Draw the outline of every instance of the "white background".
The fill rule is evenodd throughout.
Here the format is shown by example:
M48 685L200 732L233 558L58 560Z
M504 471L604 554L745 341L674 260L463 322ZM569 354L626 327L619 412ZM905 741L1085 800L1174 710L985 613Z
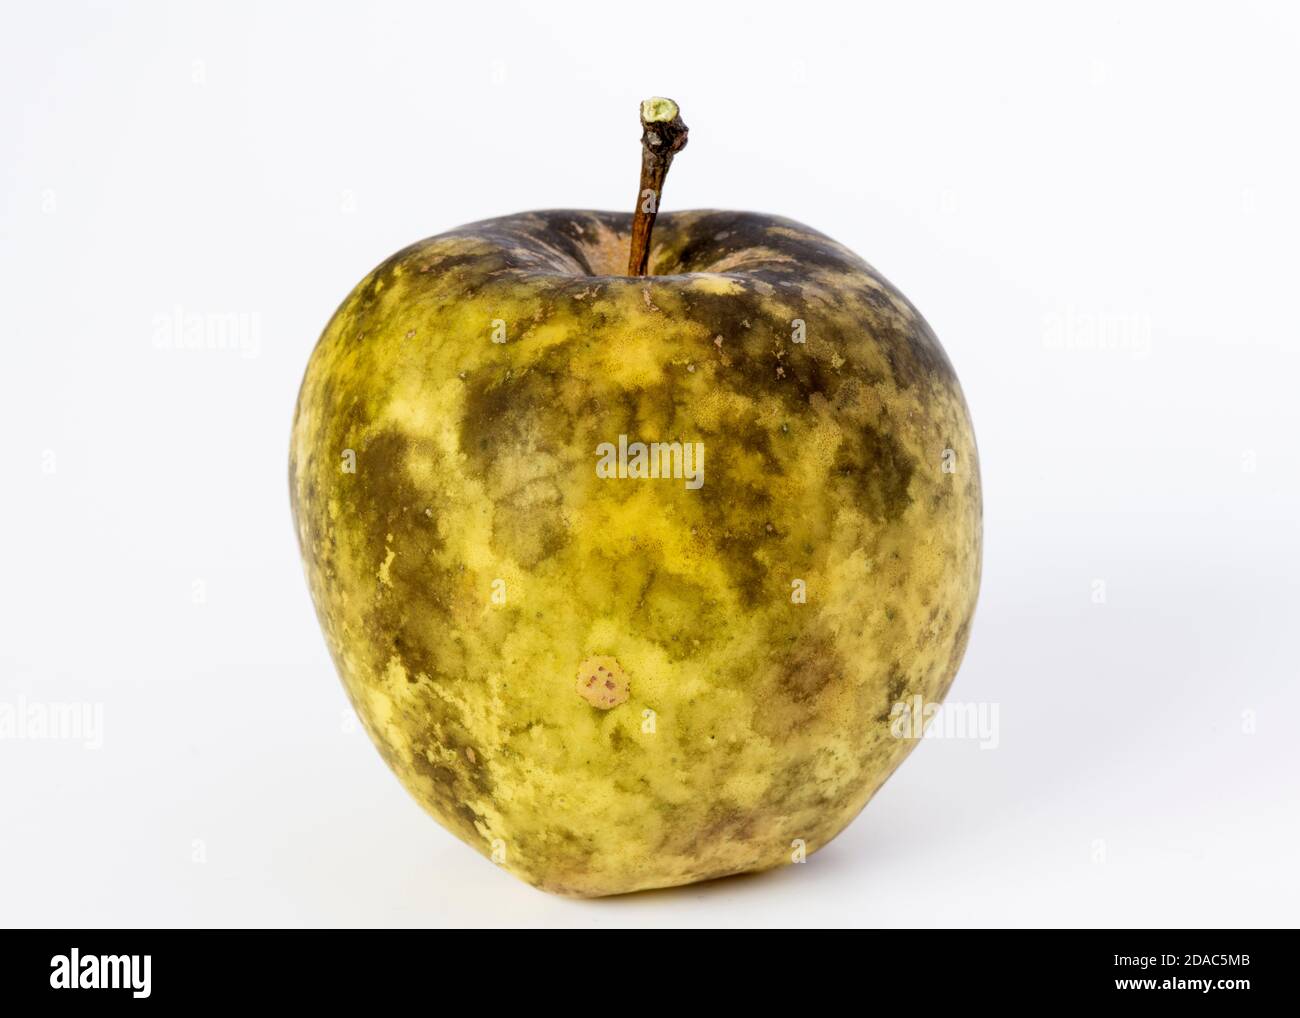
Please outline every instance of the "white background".
M1107 925L1294 924L1300 915L1296 648L1297 468L1300 20L1285 4L922 4L356 4L39 4L9 10L0 42L0 351L4 456L0 570L0 704L84 702L103 707L102 748L63 740L0 739L0 924ZM336 304L373 265L404 244L471 220L537 207L631 208L638 162L637 100L654 93L677 97L693 133L666 189L665 208L741 207L788 215L829 233L873 262L925 312L962 377L981 447L986 506L984 585L968 654L952 698L999 706L999 745L927 740L844 835L802 867L690 888L594 902L555 899L526 887L449 836L404 793L352 719L308 600L289 517L286 468L290 416L308 353ZM174 315L245 315L247 349L158 350L154 340Z

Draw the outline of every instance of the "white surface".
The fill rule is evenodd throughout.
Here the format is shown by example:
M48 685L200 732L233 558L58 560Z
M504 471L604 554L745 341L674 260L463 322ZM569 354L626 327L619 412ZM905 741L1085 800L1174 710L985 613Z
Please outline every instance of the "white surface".
M1069 13L1035 4L804 4L658 4L659 19L622 4L276 5L31 5L10 12L0 45L0 260L5 462L0 550L0 700L102 704L104 745L0 738L0 924L1109 925L1294 924L1300 912L1295 856L1300 798L1297 669L1297 357L1299 15L1285 5L1092 4ZM665 208L747 207L790 216L826 231L881 268L928 316L961 375L977 426L986 495L986 575L972 640L953 698L999 705L999 748L937 740L921 745L848 832L802 867L695 888L588 903L549 898L496 869L435 825L401 789L351 718L310 607L289 519L286 472L289 418L307 356L331 311L366 270L407 242L476 219L534 207L628 208L635 188L638 100L652 93L677 97L693 134L666 190ZM245 314L252 352L154 349L155 330L177 309L206 316ZM1116 348L1088 344L1103 319Z

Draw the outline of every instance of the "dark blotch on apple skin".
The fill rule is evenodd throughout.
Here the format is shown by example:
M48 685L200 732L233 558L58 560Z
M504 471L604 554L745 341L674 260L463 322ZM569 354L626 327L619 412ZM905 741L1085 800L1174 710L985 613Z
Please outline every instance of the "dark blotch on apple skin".
M442 647L430 638L429 620L440 618L450 625L455 591L455 571L439 564L437 555L445 546L437 528L437 507L430 505L431 497L410 480L406 460L417 447L422 455L434 455L427 443L416 443L408 435L388 429L372 436L357 452L356 475L341 475L343 496L338 500L339 512L369 533L369 547L393 552L386 568L387 583L378 579L382 559L371 564L376 577L366 614L368 627L372 632L392 634L391 646L376 645L372 667L381 674L393 652L407 662L408 676L439 674Z
M742 377L737 387L744 391L778 394L793 414L805 410L812 395L821 395L832 398L842 381L842 376L825 361L815 356L791 356L800 349L791 342L792 320L777 317L772 303L758 295L729 296L692 293L687 299L687 317L707 328L709 335L723 337L723 349L731 361L730 368ZM820 331L821 338L852 349L855 337L834 320L822 320L806 311L798 310L812 319L808 327ZM804 299L797 286L789 286L783 294L786 307L801 309L814 305Z
M534 376L506 377L505 370L491 372L481 371L466 379L467 389L464 412L459 423L459 447L477 474L487 476L497 460L498 451L522 440L527 429L534 424L539 406L544 405L543 396L534 382Z
M829 683L843 675L846 670L831 640L822 635L814 634L801 640L781 657L779 686L784 695L794 702L804 706L810 705Z
M842 444L836 459L834 470L838 478L849 487L854 502L879 521L888 521L900 518L911 502L908 490L916 462L901 447L893 437L866 426L860 426L860 442Z
M433 494L420 488L410 478L407 461L412 455L435 458L433 446L396 430L378 430L357 449L356 475L339 475L354 481L339 500L340 511L369 533L368 546L393 552L385 567L386 581L379 579L380 561L372 564L376 574L371 601L364 611L366 630L386 637L370 644L373 654L369 667L381 675L392 659L400 660L437 738L413 744L409 770L427 780L426 793L441 806L441 813L463 838L477 838L476 815L465 802L492 796L491 782L484 767L451 766L441 762L449 748L464 758L464 749L473 745L455 706L422 685L456 671L455 644L441 637L455 625L455 598L464 596L456 570L438 563L445 544L439 533ZM389 764L401 772L401 761L389 759Z
M826 236L782 217L746 212L705 211L661 214L656 222L650 277L721 271L718 267L732 265L747 278L770 284L784 306L799 309L811 331L849 351L845 372L871 373L855 364L851 353L858 330L868 333L880 346L896 384L906 389L919 384L957 385L956 375L940 344L920 313L874 268ZM468 224L446 235L480 239L494 246L491 254L447 256L484 283L515 268L593 276L597 264L608 264L609 252L598 247L598 239L630 235L631 214L574 210L545 210ZM739 339L737 313L744 305L735 298L698 294L691 297L690 317L729 338ZM830 369L813 355L785 365L794 399L812 392L831 393L838 383ZM789 340L790 321L772 318L768 303L755 300L751 306L757 331ZM776 369L769 357L752 355L746 367L757 383L766 383L765 371ZM448 272L453 263L445 259L432 268ZM855 315L845 302L850 296L863 313ZM909 321L901 326L898 307L905 308ZM501 250L521 253L503 258Z
M715 211L704 213L693 219L689 234L680 239L675 239L653 267L661 273L713 271L712 267L736 254L767 248L789 259L770 263L756 270L761 278L776 282L792 278L805 278L811 269L823 269L833 272L843 271L848 253L831 240L781 218L748 212Z
M878 722L882 724L890 723L893 718L893 710L895 705L903 700L907 684L907 679L898 662L894 661L890 663L883 706L877 717Z
M400 431L383 430L364 441L356 457L357 475L364 473L364 483L355 485L351 497L355 511L367 521L375 537L382 542L390 532L396 539L409 540L421 557L444 546L435 522L427 512L429 495L411 480L407 466L407 458L415 453L434 460L437 455L432 443L416 440Z

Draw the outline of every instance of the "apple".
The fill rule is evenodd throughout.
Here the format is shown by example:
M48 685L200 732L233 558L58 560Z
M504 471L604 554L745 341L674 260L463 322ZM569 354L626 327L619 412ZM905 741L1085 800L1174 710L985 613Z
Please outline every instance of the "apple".
M677 885L802 861L848 825L916 743L896 723L901 705L942 700L966 648L981 572L981 489L973 428L955 372L922 315L873 268L838 242L787 218L736 211L657 212L665 171L687 137L675 103L643 103L643 171L636 212L536 211L478 222L410 245L370 271L338 308L310 357L293 421L290 466L293 515L315 608L347 693L371 739L407 789L446 828L518 877L554 893L591 896Z

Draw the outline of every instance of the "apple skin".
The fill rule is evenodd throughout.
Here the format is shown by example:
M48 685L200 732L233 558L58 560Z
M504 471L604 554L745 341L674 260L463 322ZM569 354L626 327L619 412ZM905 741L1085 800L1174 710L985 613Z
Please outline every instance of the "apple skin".
M289 475L294 519L315 608L349 697L380 753L413 796L446 828L526 881L554 893L595 897L778 867L824 846L853 819L916 743L891 731L894 704L918 696L935 703L948 691L966 647L981 571L981 485L972 424L955 374L929 326L900 293L849 249L793 221L748 212L694 211L659 215L648 277L624 277L631 215L547 210L475 223L412 245L380 264L343 301L311 354L293 424ZM704 443L704 484L693 491L679 479L599 478L596 448L619 439ZM607 708L583 695L578 674L598 662L620 673Z

